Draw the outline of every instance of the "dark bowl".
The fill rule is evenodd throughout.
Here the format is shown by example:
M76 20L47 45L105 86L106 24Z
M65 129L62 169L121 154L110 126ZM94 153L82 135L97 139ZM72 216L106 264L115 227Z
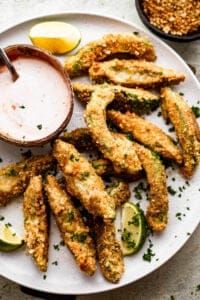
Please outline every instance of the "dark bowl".
M137 11L142 21L152 32L161 37L165 39L177 42L188 42L200 39L200 27L199 30L189 34L185 35L175 35L167 33L159 29L150 23L150 22L143 9L143 1L141 0L135 0L135 3Z

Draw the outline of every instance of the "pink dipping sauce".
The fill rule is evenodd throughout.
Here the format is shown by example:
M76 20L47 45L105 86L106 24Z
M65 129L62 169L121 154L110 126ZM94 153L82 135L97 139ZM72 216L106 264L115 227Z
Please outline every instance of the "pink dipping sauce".
M64 121L70 110L70 92L66 85L63 78L59 72L49 64L37 58L26 58L20 57L13 62L13 63L20 77L14 82L13 82L10 74L6 67L0 67L0 132L5 136L24 141L30 141L43 138L55 131Z

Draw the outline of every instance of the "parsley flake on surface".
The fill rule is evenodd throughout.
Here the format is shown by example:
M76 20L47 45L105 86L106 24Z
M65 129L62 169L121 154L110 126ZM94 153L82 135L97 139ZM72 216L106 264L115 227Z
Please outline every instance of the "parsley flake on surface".
M61 240L60 242L60 246L65 246L65 244L64 240Z
M42 124L38 124L37 127L40 131L42 128Z
M55 244L54 246L53 244L54 249L58 251L60 250L60 248L59 244Z
M17 176L18 174L15 169L11 168L6 172L7 177L8 176Z
M167 187L168 192L172 195L175 195L176 193L176 191L170 186Z
M87 237L87 233L74 233L71 238L73 240L71 241L76 241L82 243L84 243Z
M148 248L146 253L144 253L143 258L143 260L150 262L151 262L153 256L155 256L155 252L154 254L151 248Z
M81 180L86 180L89 176L89 172L84 172L80 174L81 176Z
M200 116L200 107L194 106L192 106L192 110L196 118L199 118Z

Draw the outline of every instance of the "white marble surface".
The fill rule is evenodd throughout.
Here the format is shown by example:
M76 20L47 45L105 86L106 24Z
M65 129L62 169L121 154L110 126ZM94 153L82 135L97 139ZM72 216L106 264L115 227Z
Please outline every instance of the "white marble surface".
M187 243L173 258L159 269L141 280L128 286L108 292L94 295L80 296L77 297L78 300L87 300L112 299L119 300L123 299L130 300L141 300L145 299L152 300L166 300L171 299L192 300L196 300L200 299L200 290L197 288L200 284L200 230L199 226ZM44 14L61 12L74 11L101 13L122 18L144 27L136 13L135 5L133 0L42 0L0 0L0 32L6 28L20 21L40 15ZM184 58L186 62L192 64L196 69L198 78L200 79L200 41L197 41L187 44L168 43ZM21 292L17 284L11 282L4 278L0 278L0 299L5 300L30 300L39 299L34 297L25 295Z

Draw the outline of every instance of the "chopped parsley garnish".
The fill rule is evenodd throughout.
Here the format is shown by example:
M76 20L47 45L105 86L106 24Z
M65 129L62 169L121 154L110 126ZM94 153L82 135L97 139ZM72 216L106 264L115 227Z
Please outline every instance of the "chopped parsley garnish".
M170 186L167 187L168 192L172 195L175 195L176 193L176 191Z
M69 211L67 214L67 221L70 222L73 220L74 220L74 218L75 216L73 211Z
M20 105L19 108L21 109L25 109L25 106L24 105Z
M102 165L98 162L94 162L96 161L92 162L92 165L94 169L97 169Z
M53 244L54 249L58 251L60 250L60 248L59 244L55 244L54 246Z
M134 195L134 197L138 200L142 200L142 192L146 192L147 191L147 187L145 186L143 182L141 182L133 189Z
M6 172L7 177L8 176L17 176L18 174L15 169L11 168Z
M129 224L127 225L131 225L131 224L137 227L139 226L139 214L137 214L131 218L133 219L127 223Z
M60 242L60 246L65 246L65 244L64 240L61 240Z
M175 128L173 127L171 127L167 130L170 132L174 132L175 130Z
M125 227L124 230L121 236L121 240L124 241L126 241L127 242L130 238L132 234L131 235L131 231L130 233Z
M2 221L6 218L5 217L1 215L0 217L0 221Z
M178 212L177 214L176 212L176 216L178 220L182 220L181 216L182 218L182 213Z
M135 242L132 240L131 239L132 234L133 233L129 232L125 227L121 235L121 240L124 242L126 242L128 248L135 248Z
M69 157L72 162L79 161L79 158L76 158L74 154L70 154L70 157Z
M88 172L84 172L80 174L81 176L81 180L86 180L89 176L90 173Z
M37 127L40 131L42 128L42 124L38 124Z
M131 141L134 141L134 138L132 132L126 132L126 134L125 134L127 139Z
M84 243L87 237L87 233L74 233L71 238L73 240L71 241L76 241L82 243Z
M73 65L72 69L73 67L73 73L77 73L82 67L82 65L81 61L76 61Z
M157 114L158 118L159 117L163 114L162 113L160 110Z
M148 246L147 251L148 252L144 253L143 258L143 260L150 262L151 262L152 257L155 256L155 252L154 254L152 250L153 244L152 242L149 238L148 242L149 240L149 248Z
M52 265L58 266L56 265L58 265L58 261L54 261L53 263L52 261Z
M155 252L154 254L151 248L148 248L146 253L144 253L143 258L143 260L150 262L151 262L152 257L155 256Z
M45 279L46 281L47 276L45 273L43 276L44 281Z
M192 110L196 118L199 118L200 116L200 107L192 106Z
M6 225L5 223L5 227L7 227L7 228L12 226L12 224L11 223L7 223Z

